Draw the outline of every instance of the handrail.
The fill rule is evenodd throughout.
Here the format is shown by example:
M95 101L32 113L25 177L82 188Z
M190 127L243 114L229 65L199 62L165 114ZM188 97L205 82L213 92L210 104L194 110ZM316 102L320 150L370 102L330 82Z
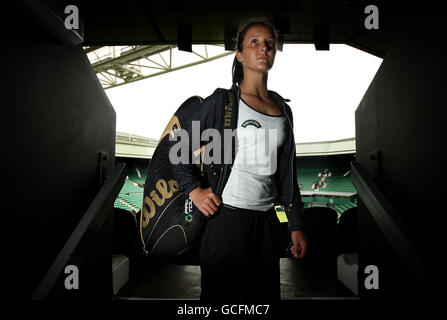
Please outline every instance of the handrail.
M351 180L359 195L359 196L382 231L409 274L418 284L420 288L428 288L429 284L424 264L413 248L408 237L408 230L404 223L378 186L374 182L368 175L360 163L353 161L351 164Z
M106 205L115 200L125 181L125 163L118 163L89 207L74 230L61 251L49 269L30 299L37 300L45 299L48 295L66 266L71 256L94 219L98 217L98 214L111 214L104 209Z

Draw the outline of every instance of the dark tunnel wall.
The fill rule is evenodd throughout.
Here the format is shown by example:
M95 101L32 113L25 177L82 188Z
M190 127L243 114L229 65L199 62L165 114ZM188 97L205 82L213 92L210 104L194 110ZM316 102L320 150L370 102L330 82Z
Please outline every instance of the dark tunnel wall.
M427 273L431 276L429 292L421 292L392 251L384 236L365 206L359 204L359 240L360 244L359 291L361 296L408 295L435 295L440 289L439 281L442 277L442 271L439 265L439 257L444 250L441 245L442 226L439 222L440 216L446 212L443 196L445 189L443 182L445 158L441 153L445 144L445 120L441 115L441 110L445 105L445 81L442 72L445 68L445 56L441 55L441 26L434 17L424 20L424 14L407 14L402 12L402 21L395 21L391 48L356 111L356 127L357 159L373 178L396 210L407 227L411 243L426 265ZM371 264L378 265L382 285L376 290L366 290L363 284L365 278L364 267ZM379 159L378 170L375 169L374 161L368 160L368 152L379 150Z
M33 293L99 190L99 175L98 152L103 151L111 155L114 164L116 114L81 47L71 47L60 43L16 7L3 11L13 15L3 29L8 31L2 41L1 55L2 67L6 80L1 87L2 111L2 143L3 181L8 191L2 211L2 230L7 239L7 261L9 292L14 297L28 298ZM111 252L104 251L104 255L108 258L110 270L109 279L111 293ZM82 283L82 270L80 270L80 287ZM108 241L100 237L98 241Z

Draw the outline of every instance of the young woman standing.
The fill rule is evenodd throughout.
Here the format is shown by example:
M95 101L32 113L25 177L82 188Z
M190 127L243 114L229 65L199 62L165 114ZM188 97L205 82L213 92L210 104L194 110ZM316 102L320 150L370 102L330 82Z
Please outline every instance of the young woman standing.
M275 204L284 204L290 227L293 244L291 251L294 257L301 258L306 254L307 241L304 232L303 211L297 181L291 110L284 99L274 92L267 89L268 73L275 61L277 36L274 28L263 22L251 22L238 34L235 59L233 65L233 87L228 91L219 89L204 101L201 114L197 116L202 130L217 126L229 115L228 126L236 131L237 145L235 154L231 164L214 165L212 173L218 177L217 182L206 188L200 187L200 178L192 165L176 166L174 172L182 190L189 195L196 207L209 218L201 243L200 252L202 300L217 301L278 300L280 296L279 251L279 234L280 224L274 208ZM226 91L232 96L229 107Z

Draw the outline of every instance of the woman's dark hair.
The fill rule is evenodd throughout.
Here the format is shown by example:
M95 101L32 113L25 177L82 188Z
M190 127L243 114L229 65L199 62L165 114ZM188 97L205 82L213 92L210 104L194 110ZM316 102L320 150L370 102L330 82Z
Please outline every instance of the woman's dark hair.
M276 51L277 37L278 39L277 33L274 27L266 22L262 21L254 21L247 24L237 35L235 42L235 50L242 52L243 48L243 44L245 37L247 31L253 26L258 26L258 25L267 27L271 32L274 39L275 47ZM243 68L241 63L237 60L236 55L233 62L232 70L232 74L233 84L238 84L239 86L244 77L243 74Z

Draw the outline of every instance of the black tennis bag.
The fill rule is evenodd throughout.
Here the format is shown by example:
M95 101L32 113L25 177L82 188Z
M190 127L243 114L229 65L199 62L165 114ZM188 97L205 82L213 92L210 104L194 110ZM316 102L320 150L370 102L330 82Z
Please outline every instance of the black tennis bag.
M172 167L169 157L169 151L172 144L169 140L169 135L185 126L191 119L192 114L202 106L202 98L196 96L190 98L183 103L175 113L166 127L162 135L150 162L145 183L142 210L140 216L139 226L141 239L146 256L159 261L176 264L190 264L195 265L199 264L198 253L200 238L206 223L206 217L195 206L190 198L181 191L172 171Z

